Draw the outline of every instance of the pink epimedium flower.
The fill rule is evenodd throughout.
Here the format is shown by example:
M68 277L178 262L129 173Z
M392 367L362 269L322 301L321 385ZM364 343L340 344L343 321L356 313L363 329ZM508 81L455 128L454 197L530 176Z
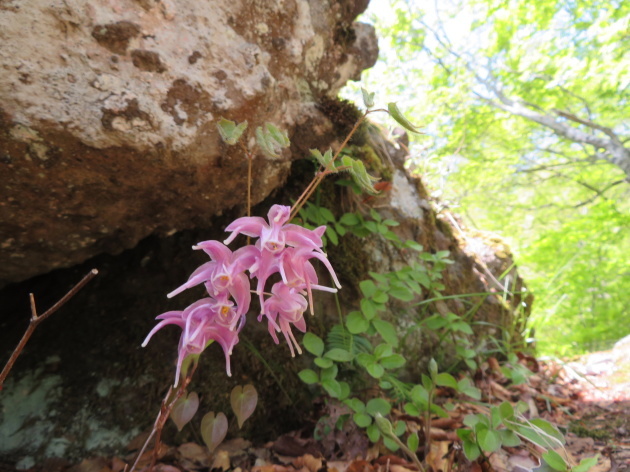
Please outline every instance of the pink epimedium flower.
M264 302L263 313L259 317L259 322L263 315L267 317L269 322L268 329L275 343L279 343L276 333L277 330L282 332L289 346L293 358L295 356L294 347L300 355L302 351L292 332L291 325L293 325L301 332L306 332L306 323L303 315L307 307L307 300L295 289L280 282L273 285L272 290L272 295Z
M178 385L181 369L184 359L190 355L200 354L213 341L217 341L221 346L224 352L226 360L226 373L231 377L230 362L230 357L233 347L238 341L238 330L235 325L238 321L238 317L234 320L234 327L222 323L229 313L230 306L210 298L204 298L192 304L182 311L170 311L159 315L156 319L161 320L150 332L142 344L144 348L155 333L167 325L173 324L182 328L182 332L179 343L175 382L174 386Z
M308 259L315 258L321 261L328 270L337 288L342 288L331 265L327 258L326 254L318 251L313 251L306 248L287 248L283 253L279 268L283 281L286 285L299 290L306 290L309 302L311 314L313 314L313 310L312 289L315 289L330 292L337 292L336 288L323 286L318 284L318 278L315 269Z
M246 246L233 252L220 242L211 240L199 243L194 249L202 249L211 257L211 261L203 264L193 272L188 281L167 295L168 299L189 288L205 283L209 295L215 296L227 290L234 297L241 313L246 313L249 308L251 298L248 279L244 272L256 261L259 252L254 246Z
M312 249L320 250L323 244L321 238L326 228L322 226L312 231L294 224L286 224L290 217L291 210L289 206L273 205L268 213L269 224L262 217L240 217L229 225L225 230L232 233L223 243L228 244L234 240L239 233L247 236L260 238L260 250L270 252L274 254L280 253L287 245L295 247L308 247Z

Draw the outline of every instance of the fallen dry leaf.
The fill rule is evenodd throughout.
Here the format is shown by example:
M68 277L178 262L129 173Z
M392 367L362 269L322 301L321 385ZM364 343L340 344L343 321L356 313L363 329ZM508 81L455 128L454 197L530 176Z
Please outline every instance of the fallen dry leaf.
M220 449L214 455L212 461L211 470L220 469L225 471L229 470L231 466L229 454L227 451Z
M309 472L315 472L319 471L322 467L322 458L317 458L309 454L304 455L297 458L293 461L293 465L298 469L305 467Z
M452 441L432 441L430 446L430 450L425 459L427 465L431 466L435 471L444 471L448 470L448 465L449 447Z
M364 460L356 460L352 461L346 470L346 472L374 472L374 467L368 462Z

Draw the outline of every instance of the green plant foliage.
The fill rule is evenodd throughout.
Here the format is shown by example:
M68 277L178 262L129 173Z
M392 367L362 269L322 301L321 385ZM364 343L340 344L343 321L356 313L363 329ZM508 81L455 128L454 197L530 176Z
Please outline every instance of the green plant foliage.
M419 446L419 434L408 433L404 421L396 421L392 414L395 406L411 416L423 418L425 438L430 437L431 419L437 417L448 418L448 411L455 406L436 398L437 392L446 387L455 393L460 401L481 401L483 396L469 375L441 371L439 362L432 358L426 367L427 373L410 382L402 382L396 373L408 360L397 351L401 343L401 335L393 324L384 319L388 312L388 302L405 303L408 308L422 312L429 302L452 298L485 297L491 293L442 296L442 272L451 261L447 250L435 253L415 252L417 260L396 271L387 273L370 273L371 278L358 282L361 297L358 308L345 315L338 313L343 322L332 327L325 340L311 333L304 335L304 347L314 355L315 369L303 369L299 375L305 383L319 385L330 397L343 402L349 409L348 418L365 431L371 442L382 441L384 446L393 451L401 449L414 461L419 461L415 453ZM528 420L521 413L528 409L527 404L512 406L508 401L497 405L487 405L490 414L468 415L464 420L465 428L458 430L465 456L472 461L483 455L489 455L501 448L519 446L524 439L546 450L549 467L557 467L559 463L553 450L564 445L564 438L554 426L539 418ZM430 314L418 320L416 329L432 332L442 346L442 340L449 339L458 347L459 363L472 369L478 368L475 358L479 356L473 348L474 324L469 320L481 304L470 303L471 308L462 316L454 314ZM412 246L382 231L381 227L395 227L372 208L369 219L361 213L347 213L338 218L327 209L313 205L306 205L301 215L308 224L322 221L337 222L344 231L362 237L368 236L389 238L396 246L408 248ZM526 382L531 373L519 363L517 355L508 350L508 342L503 353L508 359L501 368L504 375L514 384ZM380 396L359 398L352 392L365 391L370 384L377 385L385 393Z
M625 308L630 282L626 255L630 252L630 160L627 119L630 114L627 57L630 41L627 31L630 3L614 0L593 2L465 0L422 3L414 0L396 0L388 4L373 5L362 19L374 22L381 39L381 64L363 75L365 88L382 90L410 110L410 120L426 124L425 135L412 138L412 149L423 149L410 165L432 186L434 192L465 218L469 226L495 232L506 238L515 253L519 270L536 296L532 317L536 331L537 346L541 352L562 354L603 347L628 333L619 331L619 326L630 326L630 314ZM359 98L359 91L347 93Z

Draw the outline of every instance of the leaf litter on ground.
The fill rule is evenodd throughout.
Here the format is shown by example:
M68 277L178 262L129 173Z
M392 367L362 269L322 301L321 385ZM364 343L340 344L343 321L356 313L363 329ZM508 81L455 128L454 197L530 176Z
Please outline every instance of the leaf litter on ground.
M503 374L496 359L491 359L475 374L475 384L495 406L505 401L515 405L520 400L528 404L527 415L531 418L540 417L558 426L565 435L567 442L563 449L555 450L575 465L585 458L599 455L597 464L589 470L593 472L630 470L630 337L621 341L610 351L593 353L565 362L554 359L538 360L524 355L520 355L520 363L532 371L526 384L513 385ZM258 447L241 438L224 441L211 455L206 447L192 442L173 446L162 444L154 472L248 471L261 472L403 472L419 470L414 464L385 448L382 443L370 444L362 430L349 420L340 428L334 427L340 417L347 413L343 404L329 402L324 412L329 418L318 425L328 432L315 441L312 432L315 427L282 435L273 441ZM535 472L540 466L539 456L545 451L535 446L504 447L471 463L463 455L460 441L455 431L463 426L463 418L470 413L489 413L489 408L480 403L456 401L448 388L441 388L437 401L455 401L455 407L450 410L447 418L433 418L431 422L431 447L424 458L427 470L437 471L466 470L483 472L504 471ZM127 456L107 458L102 457L88 458L73 466L66 461L50 460L30 471L87 472L122 472L126 463L131 463L145 437L145 433L129 443ZM405 420L409 434L417 432L424 442L424 418L411 416L393 408L392 419ZM138 471L147 471L153 452L150 447L140 460Z

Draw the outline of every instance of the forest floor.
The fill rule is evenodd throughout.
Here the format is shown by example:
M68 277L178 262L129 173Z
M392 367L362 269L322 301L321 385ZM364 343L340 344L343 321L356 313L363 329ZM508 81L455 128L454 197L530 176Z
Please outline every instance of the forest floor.
M478 379L477 385L498 404L502 401L526 401L530 406L530 415L539 416L558 426L565 435L568 444L556 450L574 465L584 458L599 455L598 464L589 470L594 472L613 471L630 471L630 335L609 351L592 353L564 361L527 359L528 366L535 371L527 385L511 386L502 381L500 371L489 366L487 374ZM253 471L258 472L396 472L418 471L417 467L400 453L393 454L380 445L369 445L362 430L353 427L331 433L334 437L318 441L312 440L312 429L284 435L267 444L257 447L242 438L224 442L213 455L208 455L207 449L196 443L177 445L161 445L155 472ZM464 414L477 412L474 407L459 408L452 418L435 421L431 429L431 448L425 457L426 471L445 471L552 471L540 467L540 451L534 446L505 447L473 463L466 460L454 430L460 426ZM50 463L33 470L56 472L123 472L126 463L133 462L143 436L129 445L129 454L124 457L87 459L76 465ZM141 459L137 470L146 471L153 455L148 450Z

